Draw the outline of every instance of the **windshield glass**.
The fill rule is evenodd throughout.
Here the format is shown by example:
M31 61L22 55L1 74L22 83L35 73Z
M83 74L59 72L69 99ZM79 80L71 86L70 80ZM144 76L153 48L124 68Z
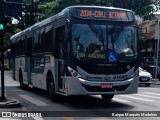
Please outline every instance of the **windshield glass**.
M101 25L83 24L74 24L72 28L72 46L73 56L78 59L81 60L96 60L108 62L113 62L130 61L137 57L137 49L136 45L137 45L136 33L136 29L132 26L121 26L105 25Z

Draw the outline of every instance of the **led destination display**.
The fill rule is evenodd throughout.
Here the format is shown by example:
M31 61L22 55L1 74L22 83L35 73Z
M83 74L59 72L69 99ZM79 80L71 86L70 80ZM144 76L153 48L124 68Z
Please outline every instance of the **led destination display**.
M127 11L129 12L121 10L105 9L98 9L100 10L95 9L91 8L93 9L85 8L78 8L77 7L76 12L77 17L81 18L85 19L83 18L90 19L104 19L124 21L131 21L134 19L131 17L133 14L134 13Z

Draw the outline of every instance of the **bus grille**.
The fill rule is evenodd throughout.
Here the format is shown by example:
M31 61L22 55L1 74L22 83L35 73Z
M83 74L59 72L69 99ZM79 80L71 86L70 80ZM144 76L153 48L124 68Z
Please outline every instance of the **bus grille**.
M87 73L94 74L123 74L127 72L127 68L124 67L120 68L105 68L93 67L95 68L91 67L86 68L88 67L84 68L81 69L84 69Z
M112 92L119 91L123 91L128 88L128 87L130 84L125 85L121 86L113 86L113 88L108 88L110 89L106 88L106 89L100 87L102 86L90 86L82 84L84 88L88 90L90 92Z

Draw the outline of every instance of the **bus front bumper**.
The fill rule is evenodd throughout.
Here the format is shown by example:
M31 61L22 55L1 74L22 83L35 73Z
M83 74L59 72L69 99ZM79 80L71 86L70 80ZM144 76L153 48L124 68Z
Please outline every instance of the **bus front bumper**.
M137 77L128 79L123 81L107 82L108 81L104 82L95 82L86 80L81 78L76 78L70 77L68 78L67 79L67 90L68 95L92 95L109 94L126 94L137 93L138 89L138 82L139 78Z

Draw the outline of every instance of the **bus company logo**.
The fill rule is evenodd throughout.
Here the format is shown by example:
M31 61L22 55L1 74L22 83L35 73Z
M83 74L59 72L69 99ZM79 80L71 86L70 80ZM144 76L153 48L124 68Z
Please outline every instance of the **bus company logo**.
M110 80L111 78L111 76L107 75L106 76L102 77L104 76L87 76L86 78L89 80Z
M116 67L118 65L116 64L98 64L98 66L106 66L111 67L109 66L113 67Z
M86 78L89 80L102 80L104 78L100 76L87 76Z
M110 80L112 78L108 75L107 74L104 78L104 80Z

